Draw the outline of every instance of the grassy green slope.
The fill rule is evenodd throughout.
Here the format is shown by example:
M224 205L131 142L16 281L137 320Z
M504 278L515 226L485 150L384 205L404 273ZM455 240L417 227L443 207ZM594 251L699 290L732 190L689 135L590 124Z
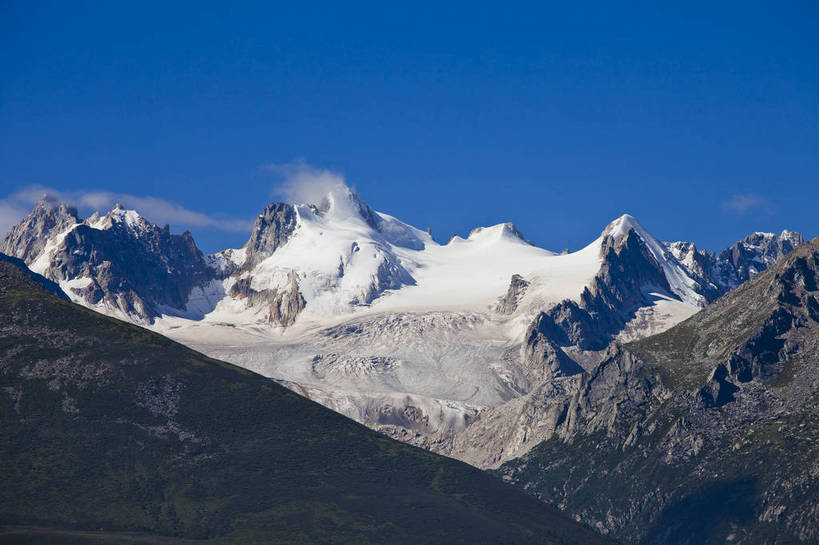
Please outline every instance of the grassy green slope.
M0 261L0 521L4 524L137 532L230 543L601 543L604 539L520 491L468 465L390 440L246 370L209 358L143 329L98 314L53 296L14 265Z

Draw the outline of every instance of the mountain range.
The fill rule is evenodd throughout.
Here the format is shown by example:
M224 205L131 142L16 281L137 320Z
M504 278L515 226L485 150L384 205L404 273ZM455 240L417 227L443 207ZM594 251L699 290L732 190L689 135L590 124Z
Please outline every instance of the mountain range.
M38 286L91 309L155 331L203 353L257 373L386 435L489 471L616 540L631 543L787 543L816 541L818 518L816 403L819 356L819 239L806 243L798 232L753 233L718 254L700 250L691 242L661 242L629 214L615 219L585 248L558 253L536 247L510 223L480 228L442 244L427 233L372 209L354 191L340 185L314 204L271 203L259 214L245 246L205 256L188 233L174 234L121 207L83 219L69 205L45 199L0 242L0 251L20 270L28 266ZM250 408L242 418L279 418ZM180 532L163 521L151 531ZM67 353L93 353L72 345ZM11 403L21 398L11 386Z
M271 203L258 216L245 246L204 256L187 232L177 235L118 205L107 214L81 218L73 207L45 198L0 242L0 252L22 259L34 271L59 284L75 303L152 329L203 352L268 376L297 392L391 436L488 468L520 455L552 432L516 432L517 438L483 437L493 448L478 446L468 430L477 419L510 412L545 381L570 389L598 364L609 342L634 340L666 330L780 259L803 241L799 233L754 233L718 254L699 250L692 242L659 242L631 216L623 215L604 228L597 240L574 252L555 253L534 246L510 223L474 229L467 238L454 237L443 245L429 234L370 208L353 190L339 185L314 204Z

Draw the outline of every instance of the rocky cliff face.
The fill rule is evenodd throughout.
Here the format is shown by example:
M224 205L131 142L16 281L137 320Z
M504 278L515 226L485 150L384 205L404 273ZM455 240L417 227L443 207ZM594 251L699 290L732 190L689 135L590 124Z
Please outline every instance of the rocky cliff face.
M789 253L804 242L802 234L785 230L779 235L768 233L754 233L721 252L716 261L726 264L723 268L728 270L723 284L730 289L749 279L774 264L785 255Z
M728 291L728 284L716 285L712 280L718 272L733 271L733 288L773 264L793 249L793 244L801 241L801 235L784 231L782 236L755 234L737 243L721 255L738 256L730 259L700 252L690 243L661 244L648 238L632 217L628 219L634 224L621 226L613 224L604 231L601 247L601 268L578 302L566 300L538 314L530 326L524 339L524 356L530 368L538 366L531 360L534 353L543 353L553 367L558 364L555 350L534 350L534 344L544 345L544 338L557 346L578 348L582 350L603 350L635 315L638 309L651 304L647 293L657 291L670 294L681 289L671 283L684 284L693 296L702 296L702 301L711 301ZM499 302L496 310L503 314L513 313L528 285L524 278L514 275L507 293ZM661 248L661 262L656 255L657 247ZM559 365L564 370L571 366Z
M610 344L638 310L650 304L647 292L660 290L671 293L667 270L657 259L639 226L613 229L614 224L604 231L601 269L578 301L564 301L536 315L524 336L520 357L524 378L519 378L516 384L523 396L505 404L485 410L466 429L436 446L442 452L482 467L495 467L525 453L540 442L559 436L579 406L571 401L587 383L601 384L601 376L612 377L612 368L633 362L612 361ZM664 244L671 266L685 274L694 293L716 298L722 291L704 279L713 278L715 257L699 251L690 243ZM704 403L719 405L732 398L734 387L731 377L749 368L760 369L759 356L750 359L739 350L729 358L726 354L725 370L718 366L703 370L700 396ZM769 360L780 347L776 337L792 322L772 312L754 344L770 346ZM497 310L509 309L513 312L528 283L521 277L513 278L508 293L500 301ZM760 269L783 257L776 248L788 249L787 237L771 246L772 250L760 253L770 257L760 262ZM745 240L746 246L761 238L752 236ZM632 393L632 397L645 398L645 392ZM772 241L781 237L768 236L761 239ZM574 375L578 380L562 379Z
M250 238L245 245L245 260L242 266L242 270L249 270L274 253L276 249L285 244L297 226L297 214L294 205L283 203L270 203L257 218L252 229Z
M675 242L665 244L668 250L689 272L708 302L712 301L771 266L804 242L802 234L785 230L779 235L771 233L754 233L737 242L717 255L697 249L692 242Z
M173 236L167 226L160 228L150 223L133 211L125 210L119 206L104 216L96 215L81 221L75 210L65 206L41 201L29 215L9 233L0 245L5 253L19 257L36 272L62 285L69 296L89 306L105 308L114 313L140 323L149 323L164 311L184 310L191 290L213 278L214 272L210 269L189 232Z
M520 274L514 274L511 279L509 287L506 294L501 298L495 308L496 312L506 315L513 314L518 307L520 300L524 295L529 284Z
M637 229L627 228L613 235L609 226L604 232L600 251L602 260L600 270L578 301L567 300L537 314L524 335L520 356L524 379L519 379L518 388L525 395L506 404L486 410L467 428L442 447L443 452L482 467L494 467L526 452L540 442L553 436L569 417L571 396L581 389L589 377L579 362L589 365L587 360L598 361L604 356L593 353L603 351L634 315L634 311L648 303L648 290L661 290L671 294L671 288L662 267ZM498 307L509 308L527 284L519 277L513 279L507 294ZM589 357L580 359L577 351L591 353ZM563 377L575 377L569 381Z
M261 307L267 309L264 316L268 322L277 325L286 327L292 325L298 315L305 308L305 300L300 292L296 275L291 273L289 283L283 288L264 289L260 291L251 288L251 278L239 278L232 286L229 292L230 297L246 300L248 307Z
M32 212L11 230L0 243L0 252L21 259L30 265L43 251L47 243L55 236L80 222L76 209L47 197L43 197L36 205Z
M582 294L579 301L566 300L538 314L530 327L561 347L575 346L583 350L602 350L632 317L637 308L648 303L647 290L652 289L672 293L662 267L637 231L629 228L616 236L604 234L600 251L602 260L600 270ZM500 305L508 309L511 305L507 300L522 289L524 279L513 279L509 291ZM527 333L527 343L536 339Z
M534 395L516 412L532 426L539 421L548 422L550 438L526 454L500 468L503 476L603 531L632 543L811 543L819 539L819 513L815 508L819 500L819 409L819 242L816 238L688 320L662 334L621 347L612 344L594 370L581 376L575 388L549 392L545 399Z

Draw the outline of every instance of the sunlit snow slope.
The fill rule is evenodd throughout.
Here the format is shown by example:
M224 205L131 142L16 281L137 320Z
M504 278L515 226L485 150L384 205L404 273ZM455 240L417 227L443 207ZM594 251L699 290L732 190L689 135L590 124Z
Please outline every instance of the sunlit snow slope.
M480 412L527 392L530 382L521 356L525 330L539 312L565 300L578 301L601 269L603 243L634 228L662 263L662 246L629 216L621 217L585 248L562 256L532 245L509 223L476 229L466 238L456 237L441 245L432 237L387 215L374 212L349 189L341 186L317 205L294 205L292 220L285 209L276 209L276 239L293 225L286 240L267 255L256 256L249 266L246 249L221 252L221 266L234 270L215 291L227 294L199 321L169 315L156 321L153 327L204 352L263 373L328 406L375 427L394 426L427 436L461 430ZM674 291L650 290L639 318L654 330L664 329L698 310L696 295L677 282L669 282ZM286 326L271 319L268 302L272 300L280 318L279 296L299 297L297 315ZM527 284L510 313L497 311L499 299L507 293L513 275L520 275ZM272 230L271 221L259 219L258 228ZM241 282L251 288L234 297ZM669 264L669 274L682 274Z

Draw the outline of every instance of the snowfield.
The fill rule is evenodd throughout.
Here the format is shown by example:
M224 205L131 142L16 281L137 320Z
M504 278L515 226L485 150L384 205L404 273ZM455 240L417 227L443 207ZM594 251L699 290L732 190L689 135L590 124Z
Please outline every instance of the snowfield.
M630 228L637 230L661 264L666 259L663 247L630 216L619 217L600 237L581 250L562 255L533 246L509 223L476 229L466 238L456 237L441 245L428 234L385 214L362 212L363 203L347 188L328 195L323 207L296 205L297 227L287 242L238 278L250 279L254 291L283 289L295 273L306 306L290 327L270 325L263 310L226 295L237 280L236 276L193 292L187 312L158 319L153 328L200 351L266 375L323 404L371 426L402 426L423 434L459 432L483 410L525 394L530 384L520 360L524 332L538 312L566 299L577 301L602 267L601 246L606 235L619 236ZM652 304L639 310L633 324L621 334L624 339L664 330L699 310L699 299L688 290L685 276L669 264L667 274L674 293L652 293ZM516 273L529 283L514 312L505 316L494 309ZM243 249L224 252L215 260L217 268L227 266L218 259L243 263Z

